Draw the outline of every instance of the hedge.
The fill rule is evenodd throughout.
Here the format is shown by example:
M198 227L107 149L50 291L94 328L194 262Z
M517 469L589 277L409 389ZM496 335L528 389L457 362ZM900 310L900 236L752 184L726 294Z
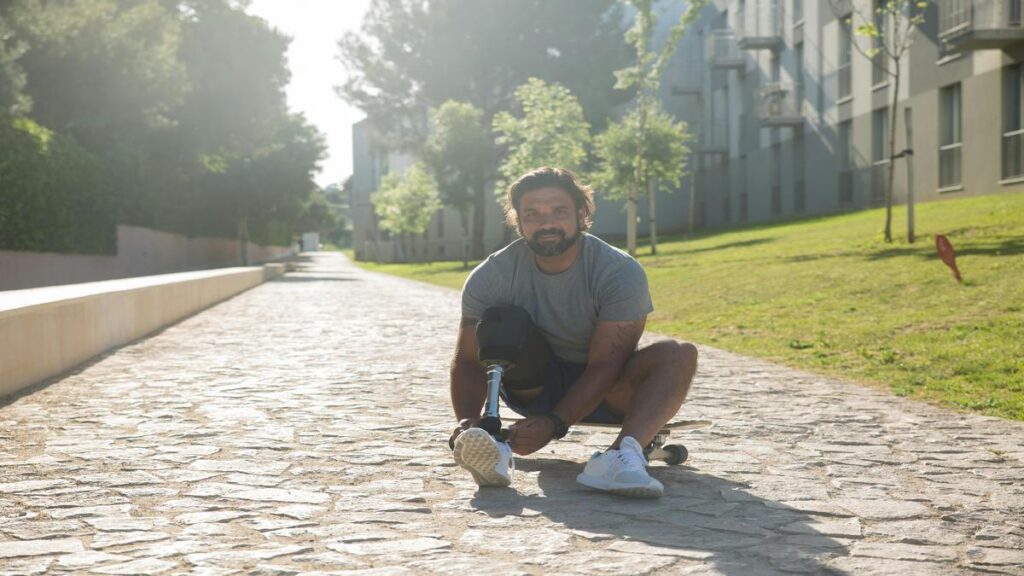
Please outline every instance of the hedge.
M103 163L69 137L47 130L29 119L0 116L0 243L0 249L22 251L98 254L116 254L118 206Z

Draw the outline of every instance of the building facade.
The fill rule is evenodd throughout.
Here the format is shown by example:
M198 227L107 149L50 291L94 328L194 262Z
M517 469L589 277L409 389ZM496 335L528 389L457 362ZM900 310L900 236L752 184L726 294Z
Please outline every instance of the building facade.
M890 162L894 170L893 199L895 205L907 202L907 167L912 162L915 202L1024 190L1024 0L932 0L911 48L902 60L896 112L897 130L894 146L889 141L893 93L898 89L883 57L868 58L874 40L853 33L885 0L713 0L683 37L662 81L660 97L666 110L687 123L695 137L688 166L690 173L677 191L656 194L659 233L670 234L695 229L722 229L744 224L834 214L884 205ZM410 165L413 159L374 145L366 120L354 126L353 239L358 259L392 261L396 252L388 236L377 231L369 195L379 186L381 174ZM469 239L460 214L444 208L420 243L432 259L461 260ZM592 232L607 239L623 239L627 225L622 203L605 201L597 189L597 212ZM485 248L496 249L508 239L498 201L488 204ZM665 37L686 6L682 1L664 0L657 4L659 23L654 44ZM647 234L647 203L640 203L638 235ZM893 22L881 19L874 22L885 33L892 34ZM910 115L913 139L908 143L905 120Z
M893 68L882 55L869 59L874 40L853 34L856 27L874 16L881 0L718 0L706 7L679 47L684 59L674 68L676 97L687 100L682 109L697 133L695 221L699 227L726 227L740 223L829 214L884 205L889 163L894 162L894 203L907 201L907 162L913 162L915 202L1024 189L1024 133L1021 125L1024 42L1021 14L1022 0L942 0L930 3L911 49L901 61L895 146L891 146L888 137L895 80L883 67ZM894 22L877 18L878 29L891 35ZM905 122L909 112L913 140L908 144ZM909 148L913 153L893 160L893 155Z

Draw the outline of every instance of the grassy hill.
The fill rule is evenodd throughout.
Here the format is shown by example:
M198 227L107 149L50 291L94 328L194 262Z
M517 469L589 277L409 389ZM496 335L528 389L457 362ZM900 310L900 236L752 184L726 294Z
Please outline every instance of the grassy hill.
M1015 193L928 203L917 207L918 242L909 245L905 240L906 214L901 208L894 211L894 234L904 237L885 245L881 233L884 215L881 210L746 228L688 239L668 237L659 242L659 254L651 257L643 247L639 259L648 272L656 310L649 318L647 329L847 380L883 387L895 393L981 413L1024 420L1024 193ZM372 269L459 289L467 273L458 262L414 265L365 265ZM964 282L959 285L936 255L934 234L945 234L955 247Z

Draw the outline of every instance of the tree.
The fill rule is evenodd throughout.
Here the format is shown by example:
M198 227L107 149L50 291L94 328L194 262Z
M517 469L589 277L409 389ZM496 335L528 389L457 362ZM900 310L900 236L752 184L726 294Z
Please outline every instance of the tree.
M49 128L69 133L90 150L103 153L118 140L168 123L170 112L182 101L189 85L185 69L178 56L181 37L181 23L176 12L156 0L145 0L130 3L113 0L70 0L59 2L46 2L39 0L16 0L7 12L16 35L29 47L18 62L26 73L25 93L31 98L33 118Z
M5 20L3 12L0 10L0 115L4 114L13 116L25 114L30 110L31 101L24 93L26 79L24 71L17 61L28 47L14 35L14 31Z
M486 188L494 161L495 151L490 131L484 120L483 111L468 103L449 100L432 112L433 130L424 148L423 158L436 178L443 203L460 212L464 232L468 232L470 211L475 210L482 214L486 209ZM484 220L476 217L473 222L471 253L473 259L482 259L484 255Z
M874 66L878 67L893 80L889 110L890 115L888 140L890 156L894 153L898 114L897 114L904 56L914 44L918 27L924 23L926 10L931 2L918 0L871 0L873 10L865 12L857 8L854 3L840 0L829 0L833 13L855 27L854 35L872 39L872 47L866 50L856 42L851 42L858 52L873 61ZM886 243L891 243L892 203L894 175L894 158L890 158L887 170L887 184L885 193L886 213L884 235ZM908 233L909 243L914 241L911 223ZM859 22L853 22L855 16Z
M402 174L390 173L382 179L380 190L372 194L370 200L379 219L379 227L383 230L399 236L398 248L400 260L406 261L403 244L409 241L410 235L422 234L426 231L433 216L442 206L436 182L422 162L417 162ZM415 257L414 248L411 255Z
M640 178L642 189L646 191L651 199L657 191L671 191L679 187L685 174L690 151L687 145L691 137L684 122L677 122L655 102L645 124L644 139L639 148L636 136L639 110L635 109L621 120L610 125L607 130L595 138L594 151L598 165L594 177L595 182L610 199L623 200L628 199L630 190L636 189L636 161L638 149L642 147L644 156ZM651 233L652 253L657 245L652 211L651 220ZM650 204L653 211L653 199Z
M585 119L580 104L569 90L557 84L548 84L536 78L532 78L517 89L515 95L523 116L517 117L508 112L501 112L495 116L493 124L497 137L496 142L507 151L499 171L506 184L510 183L527 172L543 166L555 166L579 171L587 156L586 147L590 142L590 125Z
M628 49L622 37L623 20L621 9L614 0L515 0L373 0L359 33L348 33L339 43L340 57L351 76L337 91L344 100L365 112L387 147L418 151L428 137L428 110L451 100L468 103L482 111L482 126L491 125L494 115L513 106L515 89L532 77L562 84L578 95L589 124L602 127L614 107L628 100L631 94L615 90L611 72L628 62ZM480 256L487 203L494 201L485 186L477 189L473 214L474 255ZM497 155L487 167L488 184L497 173Z
M637 213L637 197L646 191L648 199L652 254L656 254L655 198L650 180L646 180L643 176L654 172L644 165L651 161L645 144L652 139L647 136L649 121L656 112L661 75L690 24L695 21L706 0L692 0L670 32L668 39L657 53L651 51L651 40L656 22L652 7L654 0L624 0L636 11L634 25L626 32L626 39L633 46L636 56L636 64L616 71L616 89L636 89L635 113L633 117L634 137L636 142L633 166L633 182L627 196L627 248L631 255L636 255Z

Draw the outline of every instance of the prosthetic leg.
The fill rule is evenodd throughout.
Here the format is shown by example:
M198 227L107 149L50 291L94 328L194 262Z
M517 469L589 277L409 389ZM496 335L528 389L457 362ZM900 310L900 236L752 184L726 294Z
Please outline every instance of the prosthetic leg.
M483 416L479 423L479 427L503 441L507 434L502 428L499 412L499 393L503 379L510 388L537 386L550 358L550 349L526 310L517 306L491 307L485 310L477 327L476 334L479 352L479 361L487 371L487 383L488 389Z

